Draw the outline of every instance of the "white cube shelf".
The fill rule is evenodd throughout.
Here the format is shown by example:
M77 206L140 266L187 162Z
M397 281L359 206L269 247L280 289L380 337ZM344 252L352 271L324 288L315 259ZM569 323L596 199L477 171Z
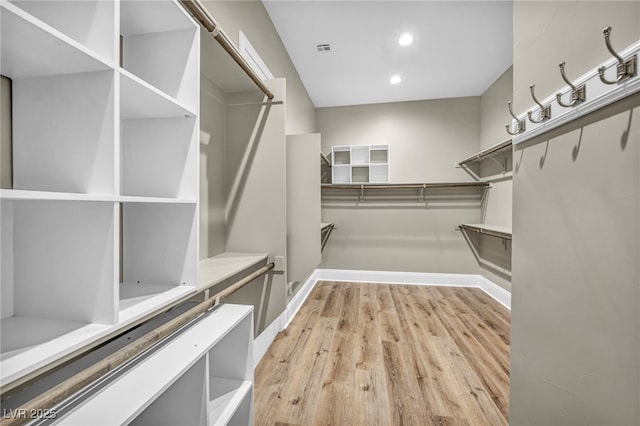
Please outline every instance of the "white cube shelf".
M200 28L175 0L136 1L70 0L13 0L0 2L0 73L12 80L12 122L13 188L0 191L2 286L2 336L1 383L9 386L57 360L195 293L198 282L198 200L199 58Z
M389 182L389 145L345 145L345 146L332 146L332 183L385 183Z

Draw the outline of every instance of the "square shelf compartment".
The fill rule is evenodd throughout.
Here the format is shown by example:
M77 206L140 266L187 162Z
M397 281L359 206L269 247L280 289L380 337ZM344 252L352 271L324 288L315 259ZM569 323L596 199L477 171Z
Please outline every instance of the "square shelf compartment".
M253 405L252 401L253 365L252 343L253 335L253 325L251 316L246 316L226 335L212 348L208 355L209 375L209 414L210 424L237 424L229 422L236 414L240 417L252 412ZM246 424L245 421L238 424Z
M105 70L112 70L111 66L105 63L102 55L97 55L91 50L36 18L26 11L12 3L6 2L0 2L0 36L2 61L0 61L0 74L13 79L48 76ZM20 6L31 9L31 1L20 2ZM75 20L76 15L70 14L68 18L62 18ZM49 2L39 2L47 8ZM69 2L70 6L76 2Z
M346 146L346 149L342 149L334 147L332 152L333 160L333 165L347 165L351 163L351 157L350 148Z
M385 164L389 162L388 155L388 148L377 148L372 146L370 152L370 163L374 164L375 163L383 163Z
M2 200L0 204L1 270L2 380L5 384L18 376L42 365L60 355L72 351L116 322L115 299L116 269L115 252L117 208L114 202L85 202L63 201Z
M372 164L369 166L370 178L370 182L375 183L385 183L389 182L389 166L386 164Z
M360 167L353 166L352 169L352 183L365 183L369 182L369 168L368 166L364 166Z
M119 322L125 323L173 301L177 300L194 291L197 285L197 239L196 204L126 203L122 205L122 280L119 290Z
M206 425L206 400L204 391L206 387L206 361L204 356L192 366L136 417L130 424L136 426L164 426L187 425Z
M197 78L187 78L187 76L199 75L198 49L200 33L199 28L188 16L184 10L174 0L146 1L127 0L120 2L121 32L121 53L122 67L174 98L190 110L198 111L199 83Z
M351 146L351 165L367 165L369 162L369 146Z
M71 38L110 62L114 61L117 43L117 38L114 29L116 2L110 1L82 0L49 1L27 0L10 0L10 2L50 26Z
M198 133L196 117L166 118L123 120L121 128L122 140L122 195L129 196L166 197L196 200L198 188L198 145L197 141Z
M115 194L115 158L114 135L115 122L114 87L114 71L96 72L16 79L12 82L13 183L14 189L41 191L101 194Z
M351 183L351 165L335 165L332 169L332 183Z

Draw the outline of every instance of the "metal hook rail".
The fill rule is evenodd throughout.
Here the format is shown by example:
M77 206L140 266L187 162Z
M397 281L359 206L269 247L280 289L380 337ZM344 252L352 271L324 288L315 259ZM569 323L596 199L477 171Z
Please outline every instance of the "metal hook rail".
M565 61L559 64L560 74L566 85L559 91L541 101L535 96L534 89L535 85L529 86L535 106L527 111L517 115L513 113L511 101L508 103L509 111L514 120L506 126L506 131L513 136L513 144L517 145L600 109L611 105L640 91L640 79L638 75L637 63L640 52L640 40L636 42L622 51L617 53L613 48L610 39L612 28L607 26L603 31L605 44L612 57L574 81L569 80L565 73ZM615 70L615 80L605 77L608 70ZM528 129L523 126L527 117L532 125ZM571 102L567 103L561 99L568 94ZM539 116L534 115L539 110Z
M0 426L15 426L25 424L35 419L30 418L29 413L40 413L55 406L132 359L181 329L209 310L220 304L222 300L274 268L274 263L269 263L216 294L129 344L93 365L83 370L13 411L27 414L23 416L0 419Z

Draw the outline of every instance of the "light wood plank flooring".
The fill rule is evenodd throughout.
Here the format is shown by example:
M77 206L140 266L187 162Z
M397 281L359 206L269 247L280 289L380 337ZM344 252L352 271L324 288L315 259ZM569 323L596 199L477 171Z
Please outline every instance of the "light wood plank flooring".
M279 334L257 367L255 374L255 425L504 425L508 423L510 312L478 289L446 287L319 282L288 328Z

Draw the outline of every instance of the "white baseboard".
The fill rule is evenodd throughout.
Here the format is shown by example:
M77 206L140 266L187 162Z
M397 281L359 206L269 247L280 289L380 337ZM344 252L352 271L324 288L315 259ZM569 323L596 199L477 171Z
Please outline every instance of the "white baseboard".
M479 288L508 309L511 310L511 293L481 275L475 274L454 274L376 271L321 269L316 269L304 283L279 317L270 324L254 341L254 368L258 363L279 332L286 329L318 281L332 281L419 285L468 287Z
M255 368L264 355L279 332L286 328L283 320L286 311L277 318L258 336L254 339L253 348L253 366Z

